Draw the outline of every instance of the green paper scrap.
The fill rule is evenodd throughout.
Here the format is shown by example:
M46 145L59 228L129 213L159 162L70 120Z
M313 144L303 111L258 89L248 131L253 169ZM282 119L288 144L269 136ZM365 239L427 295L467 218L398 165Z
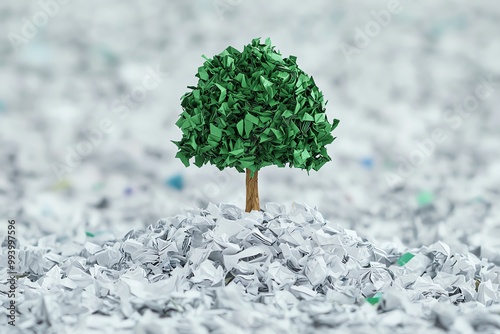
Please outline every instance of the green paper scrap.
M374 305L378 303L381 299L382 298L382 294L381 292L377 292L374 296L366 298L365 300L372 305Z
M417 199L418 203L420 206L424 206L428 205L432 203L434 199L434 196L432 192L430 191L422 191L418 194Z
M287 163L291 167L317 171L331 159L324 147L335 140L331 133L337 126L340 120L335 119L329 122L325 112L326 101L313 79L298 67L295 56L284 57L272 46L269 37L263 44L258 37L240 51L230 46L220 53L211 58L203 56L205 62L199 67L196 75L198 82L196 86L187 86L192 90L181 96L181 106L183 111L175 124L181 129L183 135L180 141L171 141L179 148L176 157L180 159L186 167L190 165L190 159L195 158L194 164L199 167L209 163L221 170L227 167L234 167L239 172L244 172L247 167L253 173L265 166L274 165L284 168Z
M107 233L111 233L111 231L107 230L100 230L102 231L97 231L93 233L88 231L84 232L86 233L86 236L93 237Z
M415 255L411 253L408 252L404 254L397 260L397 263L399 266L403 266L411 260Z
M478 203L482 203L484 202L484 198L481 196L476 196L473 200L473 201Z
M95 190L99 190L103 188L104 188L104 183L100 182L99 182L95 184L94 183L93 189Z

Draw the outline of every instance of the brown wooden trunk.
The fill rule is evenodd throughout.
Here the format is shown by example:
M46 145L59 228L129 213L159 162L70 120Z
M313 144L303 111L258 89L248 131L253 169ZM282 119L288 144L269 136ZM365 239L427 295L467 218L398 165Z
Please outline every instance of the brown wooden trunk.
M260 207L258 191L258 171L255 171L253 179L250 177L251 173L250 169L246 169L246 207L245 211L250 212L253 210L260 210Z

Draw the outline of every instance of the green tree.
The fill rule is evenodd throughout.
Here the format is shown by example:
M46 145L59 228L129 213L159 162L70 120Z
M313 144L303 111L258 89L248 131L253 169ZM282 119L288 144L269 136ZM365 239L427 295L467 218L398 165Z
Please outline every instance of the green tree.
M258 185L258 171L265 166L274 165L283 168L287 164L291 167L317 171L327 162L331 160L324 146L336 139L331 134L340 121L335 119L330 124L325 113L325 106L327 102L311 77L302 71L297 65L295 56L284 57L272 46L269 37L263 45L258 37L241 51L229 46L224 51L210 59L203 55L205 61L196 74L198 81L197 86L187 86L191 90L181 97L182 112L176 124L183 132L181 141L172 141L179 149L176 155L185 165L189 167L189 160L194 157L194 164L199 167L207 163L213 164L221 170L227 167L234 167L239 172L246 172L247 199L246 211L259 210Z

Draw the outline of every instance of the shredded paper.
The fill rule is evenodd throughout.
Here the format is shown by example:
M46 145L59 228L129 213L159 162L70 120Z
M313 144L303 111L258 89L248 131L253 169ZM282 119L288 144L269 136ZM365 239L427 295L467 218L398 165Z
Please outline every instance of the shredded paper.
M339 225L324 219L316 209L296 203L288 213L283 205L268 203L262 211L247 213L232 204L210 205L205 209L189 210L186 214L162 219L143 230L131 230L120 239L88 237L70 247L54 235L41 238L37 245L19 244L19 292L18 309L21 314L17 328L39 333L59 332L69 330L87 332L184 333L324 333L331 329L349 332L396 332L407 333L411 331L471 333L481 329L500 330L499 305L500 267L481 256L466 252L458 252L442 242L414 249L406 249L394 244L375 245ZM6 295L1 293L3 304L7 303ZM6 269L2 269L2 277L6 277ZM7 251L3 243L2 254Z

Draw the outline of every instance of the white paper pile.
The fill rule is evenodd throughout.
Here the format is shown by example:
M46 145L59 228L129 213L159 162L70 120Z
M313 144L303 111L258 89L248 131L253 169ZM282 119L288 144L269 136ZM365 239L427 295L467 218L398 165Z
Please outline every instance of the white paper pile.
M131 230L122 239L88 237L80 243L74 242L69 253L67 243L51 235L41 239L37 245L21 244L19 252L19 277L18 328L40 333L69 331L96 332L164 333L167 327L171 333L323 333L333 329L351 332L387 332L406 333L414 331L469 333L500 329L500 268L482 256L456 250L442 242L410 250L391 243L376 245L357 236L356 232L324 219L316 209L296 203L288 213L280 204L270 203L260 212L246 213L236 206L225 204L218 206L211 204L204 210L191 210L185 214L163 219L143 230ZM6 294L1 294L2 304L7 302ZM6 243L1 248L5 260Z

